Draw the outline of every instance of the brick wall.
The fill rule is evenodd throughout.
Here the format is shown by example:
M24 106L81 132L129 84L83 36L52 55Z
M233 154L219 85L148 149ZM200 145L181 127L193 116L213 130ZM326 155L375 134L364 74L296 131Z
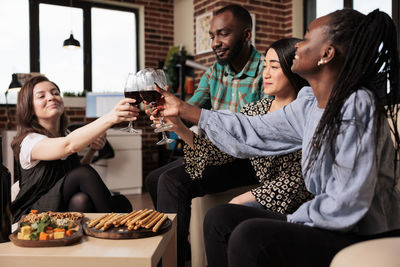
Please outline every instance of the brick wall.
M285 37L291 37L292 29L292 0L232 0L228 1L212 0L194 0L194 30L196 35L196 17L200 15L211 11L215 13L217 10L229 4L239 4L246 8L250 13L254 13L256 18L255 25L255 47L260 53L264 54L265 50L272 42ZM195 55L195 61L207 66L209 66L215 62L215 56L213 52L209 52L201 55ZM204 72L202 71L196 71L195 84L198 84L198 82ZM194 41L196 44L196 38L194 35Z

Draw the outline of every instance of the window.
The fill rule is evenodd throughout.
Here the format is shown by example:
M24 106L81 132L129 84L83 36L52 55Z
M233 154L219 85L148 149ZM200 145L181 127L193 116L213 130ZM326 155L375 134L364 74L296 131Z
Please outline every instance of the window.
M72 31L74 38L80 41L81 47L84 47L83 40L83 14L82 9L46 4L39 4L39 25L40 33L39 37L40 43L40 72L58 85L63 92L79 93L83 91L83 49L67 49L62 46L63 41L68 38Z
M334 11L339 9L343 9L344 5L343 2L339 1L325 0L317 0L316 3L316 17L320 17L328 14Z
M138 65L138 9L78 0L71 1L61 0L30 0L30 29L31 33L30 44L30 72L41 72L58 84L62 92L80 93L84 90L99 92L123 92L123 87L127 73L136 72ZM62 47L63 41L69 37L71 30L74 36L80 43L81 49L68 50Z
M386 12L386 13L392 17L392 0L385 0L373 1L357 0L353 0L353 8L364 14L367 14L372 11L378 8L382 11Z
M99 92L118 91L123 92L124 85L128 72L137 72L137 49L136 44L137 44L135 32L138 30L135 21L135 14L131 12L122 11L99 8L92 8L92 63L92 92Z
M115 5L95 3L94 1L71 0L2 0L0 4L0 34L7 37L0 44L0 105L5 103L4 93L11 81L13 73L19 73L40 72L58 84L63 92L81 93L84 89L97 92L123 92L125 78L129 72L136 72L139 65L138 55L138 9L130 7L126 4ZM63 41L68 38L72 30L75 39L79 40L82 49L69 50L62 47ZM7 98L8 103L16 104L17 91L10 91Z
M398 12L399 5L396 0L381 0L377 1L367 0L344 0L340 1L322 0L304 0L304 23L305 21L304 29L306 29L310 22L317 17L323 16L338 9L342 9L344 7L352 8L362 13L367 14L372 11L378 8L388 14L393 18L397 25L399 25Z
M26 73L30 71L29 67L30 63L29 58L29 9L28 0L2 0L0 10L0 36L4 37L0 43L0 99L0 103L5 103L5 98L4 93L11 81L13 73ZM8 95L8 103L16 103L16 92L10 92Z

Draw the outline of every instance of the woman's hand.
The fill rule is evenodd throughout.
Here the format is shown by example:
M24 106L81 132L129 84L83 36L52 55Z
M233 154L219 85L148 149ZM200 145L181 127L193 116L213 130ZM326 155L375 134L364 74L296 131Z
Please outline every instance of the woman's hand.
M167 117L163 117L164 124L165 123L173 125L173 127L167 130L170 131L176 132L186 127L180 118L176 116L171 116ZM151 119L157 128L158 127L160 126L160 117L158 117L161 110L162 110L160 106L160 110L158 109L153 110L152 112L147 110L146 111L147 115L151 116L150 117L150 121Z
M82 157L81 161L80 161L82 165L86 164L90 164L92 161L96 152L97 151L103 148L106 142L106 133L103 134L95 139L89 146L89 149L86 154Z
M191 105L183 101L175 96L171 93L167 91L163 90L156 86L156 90L161 94L162 94L164 103L163 108L160 112L160 116L165 117L174 116L178 116L184 119L193 123L198 124L200 117L201 113L201 109L197 107ZM166 85L166 90L170 89Z
M124 98L126 99L121 100L110 112L106 114L108 120L115 124L123 122L132 121L136 120L139 113L139 108L133 105L127 105L129 104L133 104L137 101L134 99L128 98Z
M95 139L90 145L90 149L96 151L100 150L105 146L106 140L106 134L104 134L100 136Z
M246 202L251 202L256 201L256 200L253 194L249 191L245 193L244 193L233 198L229 203L232 204L242 204Z

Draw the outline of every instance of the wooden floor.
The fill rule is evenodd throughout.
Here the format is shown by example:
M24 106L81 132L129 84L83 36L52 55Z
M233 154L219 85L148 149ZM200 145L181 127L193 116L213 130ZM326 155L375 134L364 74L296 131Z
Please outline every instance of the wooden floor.
M154 205L153 204L150 196L148 192L145 192L145 193L133 195L126 195L126 196L130 201L134 210L135 208L136 210L141 209L146 209L144 208L150 209L154 209Z

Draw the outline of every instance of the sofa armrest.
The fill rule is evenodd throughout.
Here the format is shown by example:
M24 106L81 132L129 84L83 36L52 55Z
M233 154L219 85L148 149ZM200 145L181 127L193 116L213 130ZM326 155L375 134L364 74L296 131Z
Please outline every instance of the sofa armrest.
M206 195L202 197L193 198L192 203L190 229L191 259L192 267L201 267L206 266L206 258L203 237L203 223L205 215L209 209L217 204L224 203L228 203L232 198L249 190L254 188L254 184L253 186L244 186L236 188L223 192Z
M362 242L352 245L343 249L337 253L331 263L330 267L374 267L378 266L393 267L400 267L400 237L393 237L391 238L384 238Z

